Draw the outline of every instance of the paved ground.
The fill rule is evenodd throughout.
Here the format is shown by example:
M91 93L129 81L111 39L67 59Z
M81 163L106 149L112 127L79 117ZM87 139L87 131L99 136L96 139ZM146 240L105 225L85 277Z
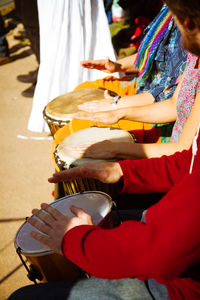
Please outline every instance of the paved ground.
M17 81L17 76L21 74L25 74L37 68L37 62L29 47L19 43L19 41L13 39L12 30L8 36L9 46L11 50L11 56L16 60L6 65L0 66L0 167L0 233L0 300L7 299L8 295L18 288L30 283L26 276L26 272L19 259L15 251L14 240L17 230L24 221L25 217L31 215L32 208L37 207L44 200L48 202L54 201L51 193L54 187L47 182L48 177L54 171L54 167L50 157L50 140L35 140L30 137L47 137L47 133L41 134L33 133L27 130L27 124L32 104L32 99L21 96L21 92L31 85ZM25 136L29 139L23 139L18 136Z

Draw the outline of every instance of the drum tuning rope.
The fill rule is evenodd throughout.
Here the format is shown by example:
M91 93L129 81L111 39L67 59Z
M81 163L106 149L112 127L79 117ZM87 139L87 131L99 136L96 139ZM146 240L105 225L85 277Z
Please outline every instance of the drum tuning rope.
M27 271L27 277L36 284L38 284L36 280L36 279L41 280L42 280L42 276L39 272L31 263L30 268L30 270L28 267L26 263L21 254L21 249L19 246L16 250L17 253L22 263Z

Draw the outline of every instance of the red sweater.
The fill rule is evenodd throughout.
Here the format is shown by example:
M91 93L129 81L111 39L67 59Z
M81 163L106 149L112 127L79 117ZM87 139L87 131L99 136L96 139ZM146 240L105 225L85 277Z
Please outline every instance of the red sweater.
M184 272L190 268L200 264L200 235L199 231L200 225L200 151L197 153L192 174L188 176L191 157L191 150L169 156L163 156L162 158L146 159L135 161L123 161L119 162L123 171L124 179L123 192L127 193L160 192L168 192L158 203L149 208L145 216L146 223L135 221L126 221L118 227L114 229L102 229L97 226L90 226L84 225L76 227L67 232L63 241L63 252L65 256L92 275L102 278L109 279L115 279L133 277L143 280L154 278L157 282L166 284L171 300L177 300L182 299L193 300L200 299L200 282L187 276Z

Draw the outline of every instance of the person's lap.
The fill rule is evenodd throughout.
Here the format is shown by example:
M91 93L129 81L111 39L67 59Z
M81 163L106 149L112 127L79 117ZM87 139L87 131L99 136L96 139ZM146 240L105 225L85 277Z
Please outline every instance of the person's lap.
M114 299L125 300L153 300L144 282L137 279L132 279L106 280L93 277L88 279L54 282L55 283L45 283L36 285L32 285L24 287L18 290L11 295L8 300L36 300L34 299L41 300L45 299L52 300L60 300L64 299L75 300L82 300L80 299L89 300L110 300Z

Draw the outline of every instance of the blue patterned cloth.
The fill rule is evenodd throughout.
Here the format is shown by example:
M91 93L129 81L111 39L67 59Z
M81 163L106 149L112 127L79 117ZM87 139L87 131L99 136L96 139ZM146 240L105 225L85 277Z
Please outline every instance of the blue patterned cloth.
M147 79L140 82L136 94L138 94L147 91L153 95L155 99L155 102L171 98L175 90L178 83L177 79L181 73L182 74L185 68L187 57L187 52L182 48L181 43L181 35L179 30L177 26L173 20L172 20L168 30L162 40L155 57L154 68L151 76ZM152 25L150 24L147 29Z

